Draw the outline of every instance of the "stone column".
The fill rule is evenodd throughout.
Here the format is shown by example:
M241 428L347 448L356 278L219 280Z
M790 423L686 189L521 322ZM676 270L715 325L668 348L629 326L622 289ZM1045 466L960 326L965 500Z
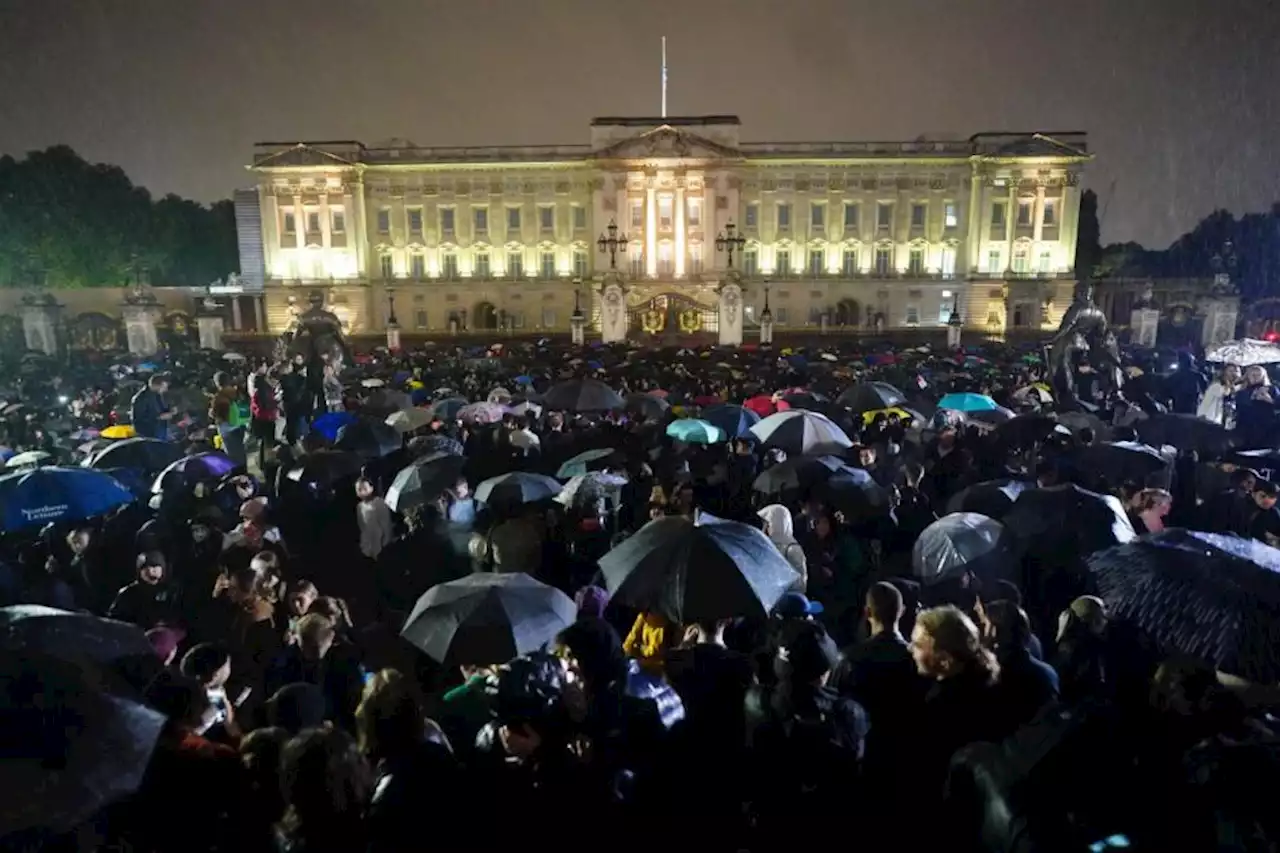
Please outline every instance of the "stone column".
M196 318L200 348L204 349L223 350L224 319L212 298L206 298L201 305Z
M719 342L720 346L740 346L743 341L743 310L742 289L737 280L737 272L730 272L719 288L719 323L718 328Z
M58 331L62 305L58 304L52 295L46 294L23 297L21 311L26 349L41 352L50 356L57 356L60 346Z
M627 338L627 316L625 291L620 277L615 271L611 271L603 277L600 293L601 305L601 321L602 339L605 344L623 341Z
M133 356L148 357L155 355L159 349L157 324L161 318L161 305L148 293L135 294L126 299L122 307L122 314L125 325L128 349Z
M580 296L581 292L579 288L580 282L575 282L574 299L574 308L570 318L572 345L582 347L585 343L585 333L586 317L580 306Z
M1205 302L1202 332L1202 345L1206 347L1227 342L1234 339L1239 310L1239 297L1235 295L1215 295Z

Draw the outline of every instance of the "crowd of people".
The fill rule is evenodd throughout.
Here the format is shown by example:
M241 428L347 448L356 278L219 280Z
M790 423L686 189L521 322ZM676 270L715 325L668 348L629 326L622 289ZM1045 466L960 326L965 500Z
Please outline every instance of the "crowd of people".
M951 353L827 343L810 349L573 347L542 341L463 350L378 351L310 382L308 361L208 355L150 365L57 365L23 371L6 396L4 454L43 453L11 478L54 461L111 471L137 498L99 516L4 528L0 593L6 606L42 605L129 623L146 638L151 660L74 661L111 672L92 686L164 716L133 786L49 817L37 791L7 791L7 849L279 850L303 853L550 846L772 851L812 843L982 850L1274 850L1280 831L1257 779L1278 769L1271 688L1150 630L1093 582L1092 553L1183 528L1280 546L1280 520L1269 465L1280 435L1267 369L1228 365L1212 376L1185 352L1171 371L1153 353L1129 352L1124 395L1093 393L1087 363L1074 365L1085 410L1058 413L1037 352L999 345ZM725 612L656 592L646 599L602 569L602 559L673 517L690 527L740 523L758 528L789 576L777 593L740 612ZM525 575L572 598L577 614L512 659L435 651L408 628L436 589L488 573ZM999 527L1001 547L975 557L947 522ZM670 556L673 585L709 565L697 548ZM124 428L149 449L127 463L107 430ZM761 431L782 411L805 426ZM37 667L35 651L9 666ZM9 754L30 757L9 733ZM947 556L929 550L946 533Z

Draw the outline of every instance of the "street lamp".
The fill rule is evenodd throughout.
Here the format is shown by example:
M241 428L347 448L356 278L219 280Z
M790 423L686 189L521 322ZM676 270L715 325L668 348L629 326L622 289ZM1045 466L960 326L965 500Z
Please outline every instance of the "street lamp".
M734 251L742 252L746 242L746 238L736 233L736 225L731 221L725 225L725 231L718 235L715 241L717 250L727 253L727 265L729 269L733 268Z
M399 323L395 312L394 297L394 291L388 288L387 293L388 305L389 309L386 327L386 336L388 349L394 352L399 350L401 345Z
M572 343L576 346L583 346L585 339L585 327L586 317L580 306L581 284L581 279L574 279L574 307L571 317L571 327Z
M616 258L619 251L625 252L629 240L625 233L619 234L616 221L611 220L607 228L607 238L603 232L597 241L598 249L602 254L607 252L610 257L610 268L616 271Z
M773 316L769 306L769 286L770 282L766 279L763 284L764 300L764 306L759 318L760 328L760 345L771 345L773 338Z

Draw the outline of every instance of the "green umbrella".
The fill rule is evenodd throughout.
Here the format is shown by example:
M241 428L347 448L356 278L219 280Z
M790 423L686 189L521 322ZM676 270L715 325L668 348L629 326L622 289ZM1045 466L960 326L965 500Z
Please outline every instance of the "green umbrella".
M712 444L724 441L726 437L726 433L718 427L702 419L688 418L675 421L668 425L666 432L668 436L687 443L704 444Z

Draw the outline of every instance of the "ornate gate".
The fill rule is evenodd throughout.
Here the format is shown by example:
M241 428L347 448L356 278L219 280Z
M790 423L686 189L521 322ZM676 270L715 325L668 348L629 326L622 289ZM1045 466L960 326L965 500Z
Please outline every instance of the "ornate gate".
M687 296L677 293L662 293L629 308L627 312L628 328L634 331L655 334L693 334L702 332L713 333L718 332L719 311L717 306L707 306Z

